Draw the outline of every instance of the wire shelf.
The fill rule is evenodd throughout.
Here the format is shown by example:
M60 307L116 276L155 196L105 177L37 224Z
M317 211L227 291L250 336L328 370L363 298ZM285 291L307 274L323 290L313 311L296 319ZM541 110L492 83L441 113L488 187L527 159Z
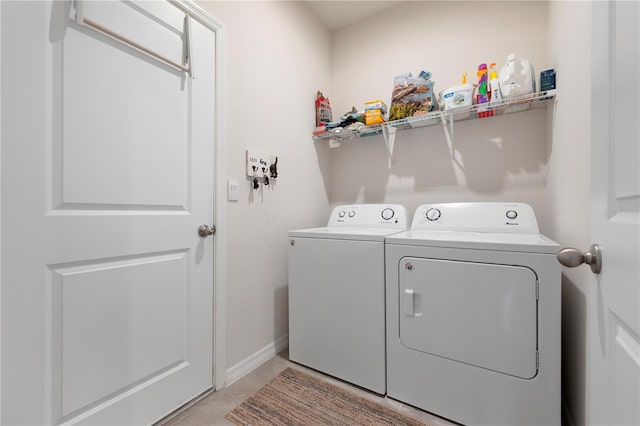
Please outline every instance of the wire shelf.
M332 140L341 141L377 135L387 132L392 128L396 130L406 130L436 125L445 125L451 121L459 121L481 119L539 108L546 107L546 104L557 96L557 89L546 91L499 100L492 103L476 104L469 106L453 108L446 111L435 111L371 126L364 126L359 129L353 130L342 128L337 128L325 133L313 135L313 140Z

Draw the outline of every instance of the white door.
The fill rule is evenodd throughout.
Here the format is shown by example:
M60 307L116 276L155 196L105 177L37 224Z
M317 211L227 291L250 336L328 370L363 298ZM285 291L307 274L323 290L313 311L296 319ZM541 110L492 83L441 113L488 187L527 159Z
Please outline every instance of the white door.
M592 101L592 238L602 249L603 261L601 274L596 275L589 292L588 382L588 423L592 425L640 425L640 142L640 2L593 2Z
M196 231L201 224L213 224L214 127L214 34L192 19L190 34L184 12L166 2L84 2L84 16L181 65L188 45L197 78L77 22L71 2L0 2L1 6L2 120L1 192L2 270L1 342L2 354L2 424L150 424L212 386L213 238L201 238Z

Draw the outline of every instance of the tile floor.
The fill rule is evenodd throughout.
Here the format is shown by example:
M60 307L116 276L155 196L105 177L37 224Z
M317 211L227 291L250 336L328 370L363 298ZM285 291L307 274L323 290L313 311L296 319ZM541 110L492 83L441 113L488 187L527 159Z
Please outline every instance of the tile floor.
M433 426L448 426L456 424L446 420L391 399L374 394L289 361L288 356L288 350L285 349L274 357L240 380L220 391L211 393L188 407L177 411L159 422L156 426L194 426L217 425L233 425L224 418L225 414L234 408L282 371L288 367L296 368L314 376L321 377L332 383L355 393L393 408L415 418L421 419Z

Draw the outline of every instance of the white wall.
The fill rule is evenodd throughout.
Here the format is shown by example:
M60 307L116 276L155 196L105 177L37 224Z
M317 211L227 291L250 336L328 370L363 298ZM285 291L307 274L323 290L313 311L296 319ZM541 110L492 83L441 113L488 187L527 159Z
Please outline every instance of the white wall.
M563 245L589 247L589 214L575 215L576 210L588 211L590 199L589 64L590 4L581 2L409 2L330 35L301 2L215 2L198 2L226 25L228 38L228 173L243 183L240 202L229 202L227 365L232 366L287 333L287 311L286 230L324 224L330 204L349 202L399 202L413 211L418 204L441 201L508 200L527 202L534 207L543 231ZM466 71L473 82L477 63L496 61L499 69L511 51L533 61L537 77L542 69L556 68L559 93L556 108L460 123L455 127L456 144L465 167L453 165L441 128L435 127L398 134L395 166L388 170L382 136L343 143L340 148L329 151L326 142L311 143L310 134L314 119L312 101L317 88L330 97L335 117L355 106L360 109L365 100L381 98L389 102L394 76L403 72L432 71L437 91L457 84L461 72ZM563 394L576 425L584 424L585 394L585 292L582 286L589 268L576 268L563 275ZM280 181L262 194L252 192L244 178L244 150L249 147L279 155ZM567 184L578 181L585 185Z
M546 196L548 224L547 234L564 246L571 246L585 250L591 245L591 171L591 48L591 4L587 2L551 2L549 13L549 49L553 54L556 67L559 92L553 126L553 143L549 163L548 187ZM587 370L586 356L587 350L586 334L587 330L587 284L593 283L593 277L589 267L563 269L562 296L562 376L564 401L576 425L585 425Z
M315 120L314 102L316 90L329 90L330 35L304 2L263 2L199 1L200 5L225 25L227 40L227 133L226 150L228 176L241 180L240 200L227 204L227 337L226 363L229 368L288 334L287 250L288 246L287 230L297 228L319 226L325 223L329 213L329 184L323 180L320 170L329 170L327 146L312 143L311 133ZM257 191L250 190L250 179L245 178L245 152L249 148L278 156L278 179L268 187Z
M476 72L478 64L496 62L498 72L511 52L532 61L537 77L541 70L554 67L547 53L547 2L443 2L427 1L404 3L373 17L334 33L332 44L332 90L329 94L335 117L355 106L362 110L364 101L381 98L389 105L394 76L407 72L417 75L422 70L432 71L436 92L460 84L461 73L468 72L468 82L477 82ZM345 143L331 152L331 200L333 204L349 202L394 202L404 204L411 214L418 205L433 202L474 201L517 201L532 204L544 232L545 218L544 200L547 183L548 143L548 114L541 110L482 120L460 122L455 128L455 143L463 165L452 162L442 128L438 126L399 133L396 139L395 165L389 170L387 166L383 138L378 136Z

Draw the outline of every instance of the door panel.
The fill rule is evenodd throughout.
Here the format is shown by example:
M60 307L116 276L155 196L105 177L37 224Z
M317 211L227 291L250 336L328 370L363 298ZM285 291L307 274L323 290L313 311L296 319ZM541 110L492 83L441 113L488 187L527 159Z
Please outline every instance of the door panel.
M212 386L213 240L198 237L198 225L213 223L215 35L193 19L191 23L192 56L197 57L200 75L195 79L74 21L70 2L2 2L2 63L22 63L23 67L3 67L2 72L2 379L2 424L151 424ZM169 3L85 2L87 16L104 25L126 25L115 29L142 44L168 37L180 44L171 57L182 64L185 14ZM6 42L19 36L20 44Z
M404 257L399 263L400 341L408 348L527 379L536 376L537 325L536 274L527 267L408 257Z
M52 334L58 338L51 343L59 348L60 364L59 384L55 379L53 387L62 390L62 417L130 387L144 379L148 380L174 366L185 363L187 358L186 335L188 320L188 257L182 253L133 258L112 262L84 264L80 266L60 265L52 268L53 308Z
M593 424L635 425L640 424L640 320L640 174L638 166L640 159L640 127L637 120L640 115L640 83L637 77L640 72L640 2L611 1L593 3L592 36L592 153L592 242L599 244L602 250L602 270L589 285L588 334L589 350L587 358L589 362L587 422Z
M52 152L55 181L53 209L83 208L104 209L122 208L129 209L151 206L155 209L174 209L187 210L188 178L190 143L189 129L190 125L189 106L191 102L190 82L185 80L184 74L92 30L69 22L65 35L56 46L54 53L54 82L59 82L61 90L54 94L52 101L60 124L54 138ZM136 12L141 24L149 20L145 16Z

